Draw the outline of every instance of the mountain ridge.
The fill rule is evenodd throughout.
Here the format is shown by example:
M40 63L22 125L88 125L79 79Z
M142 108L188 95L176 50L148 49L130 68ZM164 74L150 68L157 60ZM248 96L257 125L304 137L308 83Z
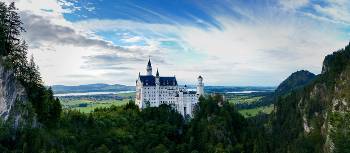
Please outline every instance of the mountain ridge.
M323 64L323 68L322 73L315 78L311 83L304 87L292 91L278 98L275 103L275 108L272 117L272 122L273 140L280 140L275 142L274 141L275 152L306 152L335 153L347 152L350 146L344 144L350 144L350 139L346 136L350 134L349 129L350 122L346 116L349 116L350 109L348 105L350 104L350 48L348 44L344 49L339 50L325 57Z
M86 92L101 92L120 91L126 91L135 90L135 86L130 86L118 84L111 84L113 85L102 83L97 83L93 84L87 84L74 86L60 85L55 85L51 86L51 87L55 94L71 93Z

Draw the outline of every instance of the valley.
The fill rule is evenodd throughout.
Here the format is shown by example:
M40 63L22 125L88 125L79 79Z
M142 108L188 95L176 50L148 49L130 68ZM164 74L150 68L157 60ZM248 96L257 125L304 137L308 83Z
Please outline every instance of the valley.
M84 113L88 113L92 112L96 108L107 108L113 106L121 106L126 104L130 101L134 101L135 97L135 92L130 90L128 87L126 91L121 90L114 92L110 91L105 91L106 86L114 86L105 84L103 87L99 88L94 85L79 85L84 86L84 90L80 89L79 90L79 86L73 86L69 87L60 86L60 89L55 88L58 86L53 86L54 93L59 93L53 95L59 98L61 103L64 110L76 110ZM274 104L262 105L258 105L261 100L265 97L271 94L275 87L254 87L220 86L209 86L205 88L205 92L210 95L215 93L224 95L226 99L230 104L235 105L245 105L249 108L239 108L239 112L243 115L247 117L251 117L256 115L259 113L263 113L267 114L271 113ZM91 91L93 90L97 92L74 92L70 93L71 88L75 88L75 91ZM90 89L87 87L94 86L94 88Z

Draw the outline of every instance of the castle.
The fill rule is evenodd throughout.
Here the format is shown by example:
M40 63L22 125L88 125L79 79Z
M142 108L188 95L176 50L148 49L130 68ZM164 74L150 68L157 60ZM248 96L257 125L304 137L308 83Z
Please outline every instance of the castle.
M161 77L159 74L158 68L155 77L152 73L152 67L150 59L149 60L146 68L147 74L145 75L141 75L140 72L138 78L136 81L136 97L135 102L137 106L141 109L148 107L157 107L162 104L166 104L172 107L185 117L193 117L193 111L195 106L198 102L199 97L204 95L204 88L203 79L200 75L198 78L197 91L188 90L186 86L182 87L178 86L178 84L175 76L169 77Z

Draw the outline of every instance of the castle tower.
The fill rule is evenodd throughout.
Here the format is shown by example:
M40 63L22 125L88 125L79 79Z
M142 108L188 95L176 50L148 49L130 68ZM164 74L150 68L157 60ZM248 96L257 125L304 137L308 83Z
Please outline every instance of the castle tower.
M197 95L200 96L204 96L204 85L202 76L200 76L196 79L198 79L197 90Z
M152 75L152 67L150 59L149 60L146 68L147 74L148 76Z
M157 67L156 78L155 76L156 91L156 103L159 107L160 103L160 78L158 69Z
M160 85L160 81L159 78L160 78L158 69L157 67L156 77L155 78L155 82L156 86L159 86Z

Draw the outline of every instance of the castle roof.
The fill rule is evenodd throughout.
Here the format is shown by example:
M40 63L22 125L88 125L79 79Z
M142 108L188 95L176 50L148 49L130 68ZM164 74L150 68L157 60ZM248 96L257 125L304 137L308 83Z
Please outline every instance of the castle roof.
M155 83L155 76L151 75L140 75L139 77L143 86L153 86L157 85ZM176 77L159 77L160 86L176 86L177 84L177 82Z
M150 58L147 65L147 66L151 67L151 63Z

